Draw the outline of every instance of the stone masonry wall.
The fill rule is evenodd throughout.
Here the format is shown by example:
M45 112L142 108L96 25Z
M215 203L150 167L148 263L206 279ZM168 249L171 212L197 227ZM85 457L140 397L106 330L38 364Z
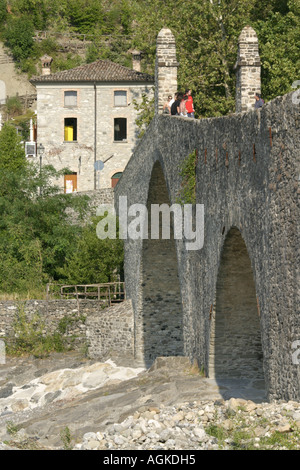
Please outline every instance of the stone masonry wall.
M11 301L0 301L0 337L9 340L15 336L14 324L20 312L24 312L29 323L38 316L38 324L43 326L43 335L51 335L57 332L62 332L65 339L72 348L81 349L87 346L90 357L99 358L108 352L120 355L124 354L128 356L133 353L133 317L130 300L125 301L118 305L103 309L101 304L96 300L33 300L21 302Z
M300 213L299 208L300 127L299 110L290 93L268 103L260 110L255 110L226 117L196 120L160 115L155 117L143 139L139 144L115 190L115 202L118 207L118 196L127 195L129 207L133 203L147 204L149 185L155 162L159 161L166 181L170 203L175 203L182 183L179 170L184 159L196 149L198 154L197 165L196 202L205 206L204 247L197 251L185 251L185 241L176 240L177 261L183 311L182 329L184 354L198 361L208 374L211 327L211 315L216 296L216 288L222 250L226 235L231 227L236 227L240 232L245 243L252 267L260 325L264 373L267 394L270 399L300 399L300 367L293 359L295 341L300 341L299 282L300 255L299 250ZM143 250L142 240L128 239L125 243L125 278L128 297L132 299L135 316L138 312L142 296L141 273Z
M86 321L86 333L88 345L88 351L89 357L96 358L107 356L112 357L121 356L130 361L134 356L134 321L131 301L127 300L118 305L113 306L103 311L103 314L93 314L89 315Z

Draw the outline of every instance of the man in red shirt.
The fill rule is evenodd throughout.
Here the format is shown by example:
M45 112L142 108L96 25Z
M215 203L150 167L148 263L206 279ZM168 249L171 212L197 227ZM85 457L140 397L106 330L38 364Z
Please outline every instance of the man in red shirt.
M189 89L188 88L185 92L185 93L188 97L188 98L185 104L186 104L187 116L193 118L194 118L194 112L193 99L191 95L191 90Z

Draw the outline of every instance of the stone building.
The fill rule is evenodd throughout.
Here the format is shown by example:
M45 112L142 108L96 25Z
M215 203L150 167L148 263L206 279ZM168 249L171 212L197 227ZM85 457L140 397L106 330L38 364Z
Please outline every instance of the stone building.
M143 94L153 93L154 77L136 70L124 67L106 60L100 60L68 70L51 74L51 57L43 61L43 74L31 80L37 91L37 146L43 145L44 149L41 158L42 164L52 164L57 170L68 169L67 174L59 181L59 185L67 192L84 191L114 187L129 160L136 143L138 130L135 123L137 115L133 102L140 100Z

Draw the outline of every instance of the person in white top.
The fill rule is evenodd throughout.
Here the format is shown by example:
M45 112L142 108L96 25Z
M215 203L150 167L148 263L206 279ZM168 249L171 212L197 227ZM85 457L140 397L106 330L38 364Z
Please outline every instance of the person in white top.
M174 100L172 100L172 96L170 95L169 95L167 100L163 107L163 113L166 114L171 114L171 107L173 101L174 103Z

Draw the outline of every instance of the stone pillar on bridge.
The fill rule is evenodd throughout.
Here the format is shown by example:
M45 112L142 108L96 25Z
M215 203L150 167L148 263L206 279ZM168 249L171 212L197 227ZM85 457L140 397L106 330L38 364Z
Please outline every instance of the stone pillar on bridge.
M162 113L163 106L167 99L168 95L172 95L172 98L177 90L177 70L179 65L176 58L176 48L175 39L170 29L164 28L159 32L157 39L156 57L155 78L155 114Z
M238 52L237 61L235 66L236 72L236 113L248 111L254 109L255 99L255 92L261 93L261 64L260 60L257 34L252 27L246 26L241 33L238 40Z

